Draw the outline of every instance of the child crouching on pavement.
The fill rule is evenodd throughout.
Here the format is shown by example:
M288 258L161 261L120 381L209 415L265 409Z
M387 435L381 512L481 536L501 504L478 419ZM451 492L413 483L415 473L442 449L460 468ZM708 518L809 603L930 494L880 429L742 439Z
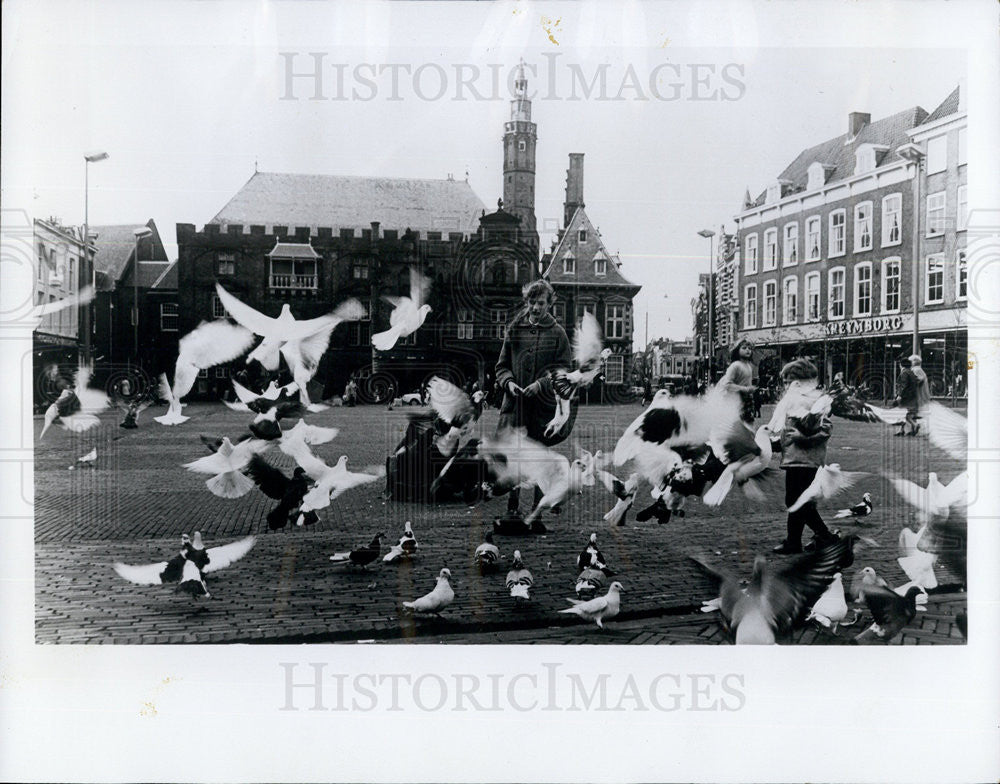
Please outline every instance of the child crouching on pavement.
M509 324L495 369L497 382L504 391L497 428L498 433L507 428L525 427L528 437L549 447L561 443L569 434L575 421L576 403L572 404L570 417L561 430L548 437L544 435L545 428L556 412L556 404L549 373L553 368L572 368L572 352L566 333L550 313L555 295L553 287L546 281L539 279L523 288L524 308ZM506 516L497 520L497 530L516 530L525 526L519 508L520 495L518 489L510 491ZM545 533L546 527L537 519L531 527L531 533ZM536 503L541 494L537 487L534 494Z
M780 435L781 469L785 471L786 486L785 493L786 508L792 506L813 481L819 468L826 464L827 446L832 430L832 423L828 414L810 413L812 406L824 394L818 387L818 369L807 359L797 359L782 367L781 376L789 387L779 403L769 424L771 432ZM801 540L803 529L807 526L814 532L814 543L806 548L822 548L838 542L839 536L828 529L821 517L813 500L787 516L787 532L785 540L772 550L778 554L794 554L803 552Z

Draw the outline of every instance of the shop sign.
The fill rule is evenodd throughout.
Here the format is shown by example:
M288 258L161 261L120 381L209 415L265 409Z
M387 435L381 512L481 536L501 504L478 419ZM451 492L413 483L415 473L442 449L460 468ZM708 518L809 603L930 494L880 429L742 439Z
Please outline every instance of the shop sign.
M903 317L899 315L849 320L835 322L827 322L826 327L827 336L842 335L861 335L875 333L893 332L901 330L903 325Z

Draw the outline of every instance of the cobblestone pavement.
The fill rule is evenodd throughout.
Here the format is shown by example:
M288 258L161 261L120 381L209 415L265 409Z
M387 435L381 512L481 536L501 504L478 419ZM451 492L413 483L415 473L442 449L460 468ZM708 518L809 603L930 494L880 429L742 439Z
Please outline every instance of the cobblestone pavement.
M692 501L685 516L660 526L654 521L611 528L601 519L614 500L599 486L567 501L560 516L546 516L549 534L539 537L497 537L506 564L517 547L536 580L529 607L515 610L503 584L507 566L485 578L473 567L471 554L506 501L498 498L471 509L461 504L429 506L384 502L379 482L342 495L308 528L266 533L264 517L275 503L256 490L235 501L212 496L202 478L180 467L206 453L197 434L238 436L249 419L218 404L190 404L184 411L193 418L180 427L161 427L146 414L137 431L119 430L116 417L107 414L99 429L77 436L58 429L37 442L41 422L35 421L36 640L41 643L175 643L355 641L361 640L464 643L723 643L717 620L697 610L712 588L687 556L695 553L738 574L749 575L754 554L769 551L784 535L782 475L778 471L766 506L749 506L736 490L717 511ZM877 505L869 518L840 525L841 531L871 537L882 546L858 548L855 568L871 564L895 586L907 580L895 561L898 531L913 518L877 471L884 466L923 485L930 470L947 482L962 468L922 438L893 438L889 427L836 420L829 459L846 469L876 471L858 490L838 499L845 506L867 489ZM209 576L212 599L195 601L167 586L132 586L111 571L112 562L147 563L168 559L177 551L180 533L198 529L210 546L252 533L260 534L255 548L235 565ZM406 411L372 406L310 414L309 423L341 428L337 439L313 450L330 463L347 453L352 468L381 464L406 427ZM573 593L576 557L592 531L625 588L622 613L605 632L559 612ZM405 520L411 520L421 548L412 560L364 569L331 565L328 555L367 542L377 530L387 533L386 546L399 537ZM608 450L641 409L637 406L583 407L568 451L577 447ZM896 643L961 642L952 619L964 602L963 594L933 595L926 611ZM400 604L430 590L442 565L451 569L457 599L439 618L411 618ZM838 637L810 626L795 641L810 644L840 644L850 636L845 628ZM290 474L292 460L274 448L266 458ZM76 458L96 447L99 455L94 467L77 467ZM482 428L492 430L496 411L485 412ZM861 618L853 628L860 631L871 619ZM644 487L636 504L641 507L648 497ZM942 584L955 579L939 570ZM833 507L822 510L829 523Z

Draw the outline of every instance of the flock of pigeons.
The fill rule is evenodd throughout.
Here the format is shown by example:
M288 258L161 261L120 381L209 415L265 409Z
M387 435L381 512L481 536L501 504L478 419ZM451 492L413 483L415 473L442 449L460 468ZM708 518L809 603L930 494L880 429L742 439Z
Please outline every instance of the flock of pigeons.
M575 461L513 429L477 438L482 402L442 378L433 378L428 387L430 404L441 426L433 447L448 460L433 485L445 482L459 458L479 463L485 499L518 488L539 488L541 498L524 522L527 527L546 510L557 510L570 495L601 485L615 498L603 521L623 527L642 480L650 484L653 503L636 514L637 521L683 515L688 498L699 497L704 505L716 508L737 487L750 505L766 502L763 486L772 479L772 433L766 424L754 430L740 420L740 400L718 388L699 396L672 396L664 389L624 431L610 455L583 450ZM236 438L200 436L208 453L183 465L207 477L207 490L222 498L238 498L257 488L278 503L266 516L269 530L316 523L319 512L345 491L384 478L384 468L348 471L346 454L330 466L310 448L334 440L338 429L306 423L302 416L328 408L309 399L307 387L338 323L362 317L361 305L351 299L321 318L297 321L286 304L276 319L257 312L217 284L217 293L233 321L204 322L181 340L172 386L161 376L160 393L170 406L156 421L169 426L185 423L181 400L189 392L199 371L243 356L275 371L284 358L294 381L257 392L232 382L238 401L227 406L253 414L246 433ZM696 558L692 559L720 588L703 610L718 610L735 643L772 643L786 640L794 630L812 619L834 631L858 620L859 611L847 622L848 599L868 609L875 623L854 639L888 641L910 622L938 584L934 569L939 558L964 585L968 477L965 471L945 486L931 473L925 488L897 476L888 477L901 498L916 510L920 530L902 529L898 562L910 581L893 589L868 566L858 570L847 591L843 582L859 542L874 546L872 539L846 536L834 545L792 558L776 569L759 555L746 583ZM138 584L174 583L194 596L209 596L204 576L233 563L253 548L255 536L206 550L197 531L171 560L144 566L114 565L119 576ZM622 587L598 549L594 533L577 561L576 596L564 612L602 624L619 613ZM558 407L549 429L561 429L574 394L594 381L606 356L597 322L589 312L576 328L573 366L550 373ZM76 433L94 426L110 399L89 386L89 372L83 367L46 412L42 435L55 422ZM413 272L410 297L389 298L394 307L389 330L372 337L373 344L382 351L420 327L427 315L427 281ZM965 459L967 420L932 402L921 412L930 441L957 459ZM398 543L382 558L380 532L367 545L331 556L332 563L365 568L380 558L387 563L413 557L419 548L409 522ZM823 502L853 486L868 473L844 471L835 463L823 467L790 511L810 502ZM402 606L417 613L439 613L455 600L449 568L442 568L433 591ZM534 582L518 549L505 580L515 606L529 601ZM491 532L472 555L483 576L498 569L502 559ZM866 492L859 504L837 511L835 518L861 518L872 512L872 497ZM274 446L296 462L290 477L264 457ZM903 412L870 406L864 417L896 424ZM808 416L829 416L833 400L824 394L813 404ZM133 427L145 403L129 401L122 427ZM620 476L610 471L612 465L629 470Z

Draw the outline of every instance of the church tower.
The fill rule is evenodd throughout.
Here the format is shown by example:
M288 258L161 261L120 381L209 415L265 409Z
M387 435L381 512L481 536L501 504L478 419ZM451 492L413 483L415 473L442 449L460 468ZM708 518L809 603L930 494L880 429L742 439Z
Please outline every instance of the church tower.
M515 96L511 103L511 120L505 123L504 144L504 181L503 194L504 210L520 219L524 241L537 249L539 244L534 205L535 166L537 137L536 124L531 121L531 102L528 96L528 86L522 61L518 67L515 83Z

